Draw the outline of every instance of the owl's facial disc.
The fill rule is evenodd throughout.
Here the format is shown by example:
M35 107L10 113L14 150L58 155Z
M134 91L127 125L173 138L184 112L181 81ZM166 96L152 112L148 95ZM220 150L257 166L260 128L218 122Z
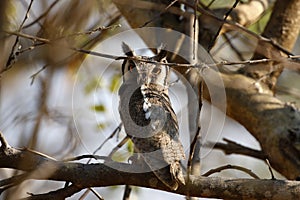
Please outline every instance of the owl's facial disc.
M138 76L137 78L138 84L142 85L143 84L147 85L150 84L154 84L159 85L165 87L167 86L169 77L169 68L168 66L163 64L149 63L141 61L136 63L136 67L138 72ZM146 58L149 60L153 61L152 59ZM145 59L144 57L141 58Z

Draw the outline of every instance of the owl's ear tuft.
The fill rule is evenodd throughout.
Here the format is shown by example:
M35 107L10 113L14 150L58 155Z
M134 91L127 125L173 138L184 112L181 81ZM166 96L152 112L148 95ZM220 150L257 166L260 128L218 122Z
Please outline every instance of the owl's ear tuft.
M128 46L130 45L128 45L124 42L122 42L122 48L124 53L128 56L132 57L136 55L134 51L135 50L133 50Z

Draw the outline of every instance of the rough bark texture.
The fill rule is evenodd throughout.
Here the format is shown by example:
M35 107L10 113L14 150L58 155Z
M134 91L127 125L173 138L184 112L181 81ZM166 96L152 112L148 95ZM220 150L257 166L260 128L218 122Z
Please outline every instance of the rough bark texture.
M300 25L300 0L277 0L274 7L270 20L267 25L262 35L268 38L275 40L279 44L291 51L292 50L299 33Z
M214 177L191 176L189 182L185 185L181 185L176 191L172 191L159 181L152 172L146 173L135 173L127 172L134 170L137 166L127 164L110 162L106 164L85 164L72 162L62 162L41 154L24 149L20 150L7 146L9 147L2 148L0 152L0 167L10 168L22 170L28 172L21 175L14 181L19 183L29 179L45 180L66 181L72 183L70 186L44 194L34 195L25 199L52 199L50 198L63 199L68 197L78 192L82 189L92 187L101 187L127 184L162 190L185 195L189 193L191 196L200 197L220 198L225 199L270 199L279 200L283 199L287 200L300 199L300 183L295 181L271 180L241 179L229 179ZM0 181L0 186L3 187L6 185L14 183L13 179L9 180L4 180Z
M227 115L235 119L240 123L258 140L261 145L262 150L270 161L272 167L289 179L297 179L300 175L300 152L297 148L300 141L300 111L294 105L285 103L274 97L268 87L262 83L258 85L255 80L251 79L239 74L221 74L226 89L227 107ZM205 98L209 99L210 97L206 89Z

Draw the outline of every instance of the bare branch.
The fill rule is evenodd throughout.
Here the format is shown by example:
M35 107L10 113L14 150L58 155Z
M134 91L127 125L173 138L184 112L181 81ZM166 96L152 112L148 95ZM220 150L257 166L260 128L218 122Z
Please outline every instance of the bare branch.
M106 160L110 157L105 156L101 156L93 154L92 155L90 154L86 155L82 155L70 158L64 159L63 162L75 161L78 160L90 158L89 159L103 160Z
M233 165L224 165L226 166L222 166L214 169L209 170L209 171L202 175L203 176L207 177L215 173L217 173L227 169L233 169L245 172L247 174L252 177L256 179L261 179L258 176L249 169L239 166Z
M125 188L123 198L123 200L130 200L130 196L132 189L133 188L129 185L126 185Z
M219 143L209 142L205 144L204 143L204 147L209 147L209 148L213 147L215 149L219 149L223 151L224 151L225 154L237 154L244 155L264 160L267 158L267 155L265 154L261 151L252 149L253 148L246 147L235 142L231 140L224 138L223 140L228 143Z
M103 142L93 153L94 154L98 152L105 144L117 134L119 133L122 127L122 123L120 123L108 138L104 139L106 140L104 141Z
M205 64L207 66L218 66L227 65L248 64L253 64L271 62L284 62L289 69L298 70L300 69L300 65L296 62L290 62L292 61L296 61L299 59L299 55L290 55L287 57L285 57L269 58L253 60L239 61L222 61L218 63L214 64ZM87 50L69 46L62 46L62 48L65 48L73 50L77 52L83 53L100 57L116 60L134 60L157 64L162 64L160 63L155 61L151 61L139 58L136 58L124 56L119 56L103 53ZM5 31L10 34L15 35L29 39L34 41L38 41L43 43L50 44L56 39L52 40L51 40L22 33L17 32ZM164 63L164 65L172 66L174 67L201 68L205 63L188 64L168 63ZM2 73L1 71L0 74Z
M23 29L25 29L33 25L38 22L43 18L46 17L51 10L59 1L60 0L57 0L53 2L45 12L38 17L32 22L23 27Z
M297 148L297 144L299 143L300 117L300 112L299 108L281 101L272 95L273 94L265 84L255 82L257 81L239 74L221 74L226 90L227 108L227 115L233 118L243 125L258 141L260 143L263 153L261 155L254 152L253 156L265 159L264 154L267 156L273 168L289 179L296 179L300 173L300 152ZM204 98L210 100L210 94L205 88L204 93Z
M222 28L222 24L218 29L214 37L208 47L208 48L209 53L212 47L213 47L215 42L221 31ZM224 17L224 21L226 21L230 14L233 10L235 7L236 9L236 7L240 1L241 0L235 0L235 1L232 7L226 12Z
M11 50L11 52L7 61L6 64L5 68L2 70L4 71L8 70L13 65L15 61L17 56L16 53L19 47L19 36L17 36ZM25 22L28 18L29 16L29 12L32 6L34 0L31 0L29 4L23 20L20 25L18 29L18 31L19 33L22 29Z
M70 186L59 189L55 191L47 192L49 193L39 194L30 194L30 197L24 198L20 200L54 200L52 199L59 200L63 200L67 198L80 191L82 189L74 185L70 185Z
M170 7L172 7L172 5L173 5L179 0L173 0L170 4L165 7L165 9L151 19L144 23L140 28L147 26L149 24L160 17L161 15L167 12Z
M211 177L212 178L190 175L189 182L185 185L180 185L177 191L172 191L157 179L155 175L151 172L141 173L131 173L130 171L136 170L139 166L122 163L112 162L104 164L88 164L63 162L57 161L46 155L33 151L27 149L19 150L13 148L9 154L0 153L0 168L11 168L31 172L28 178L33 179L44 180L67 181L72 183L72 185L46 194L34 195L27 198L32 199L38 199L38 197L46 197L42 199L50 197L57 199L62 199L82 190L82 189L92 187L100 187L125 184L151 188L185 195L189 193L191 196L200 197L220 198L229 199L261 199L265 198L267 193L267 198L272 199L275 194L277 199L300 199L300 183L296 181L272 180L235 179L230 179ZM45 167L51 171L51 173L46 174L38 172L44 171ZM185 176L186 181L188 180Z

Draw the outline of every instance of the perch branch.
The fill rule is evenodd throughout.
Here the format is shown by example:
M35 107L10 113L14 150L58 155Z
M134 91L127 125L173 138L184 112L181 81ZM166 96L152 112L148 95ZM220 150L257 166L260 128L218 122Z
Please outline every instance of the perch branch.
M191 175L188 182L184 185L182 185L175 191L170 191L164 184L160 182L152 172L139 173L135 173L141 166L132 165L123 163L112 162L108 162L104 164L85 164L73 162L66 162L58 161L46 155L26 149L16 149L11 147L9 153L0 152L0 168L11 168L29 172L28 179L63 181L71 182L73 184L66 187L43 195L47 195L52 198L58 199L62 199L61 193L64 193L63 198L71 196L85 188L94 187L102 187L116 185L131 185L156 189L175 193L185 195L189 193L191 196L200 197L220 198L229 199L262 199L266 198L273 199L275 194L277 199L300 199L300 183L296 181L274 180L238 179L231 179L212 177L206 177ZM39 194L29 196L27 199L38 199ZM186 181L188 180L185 176Z

